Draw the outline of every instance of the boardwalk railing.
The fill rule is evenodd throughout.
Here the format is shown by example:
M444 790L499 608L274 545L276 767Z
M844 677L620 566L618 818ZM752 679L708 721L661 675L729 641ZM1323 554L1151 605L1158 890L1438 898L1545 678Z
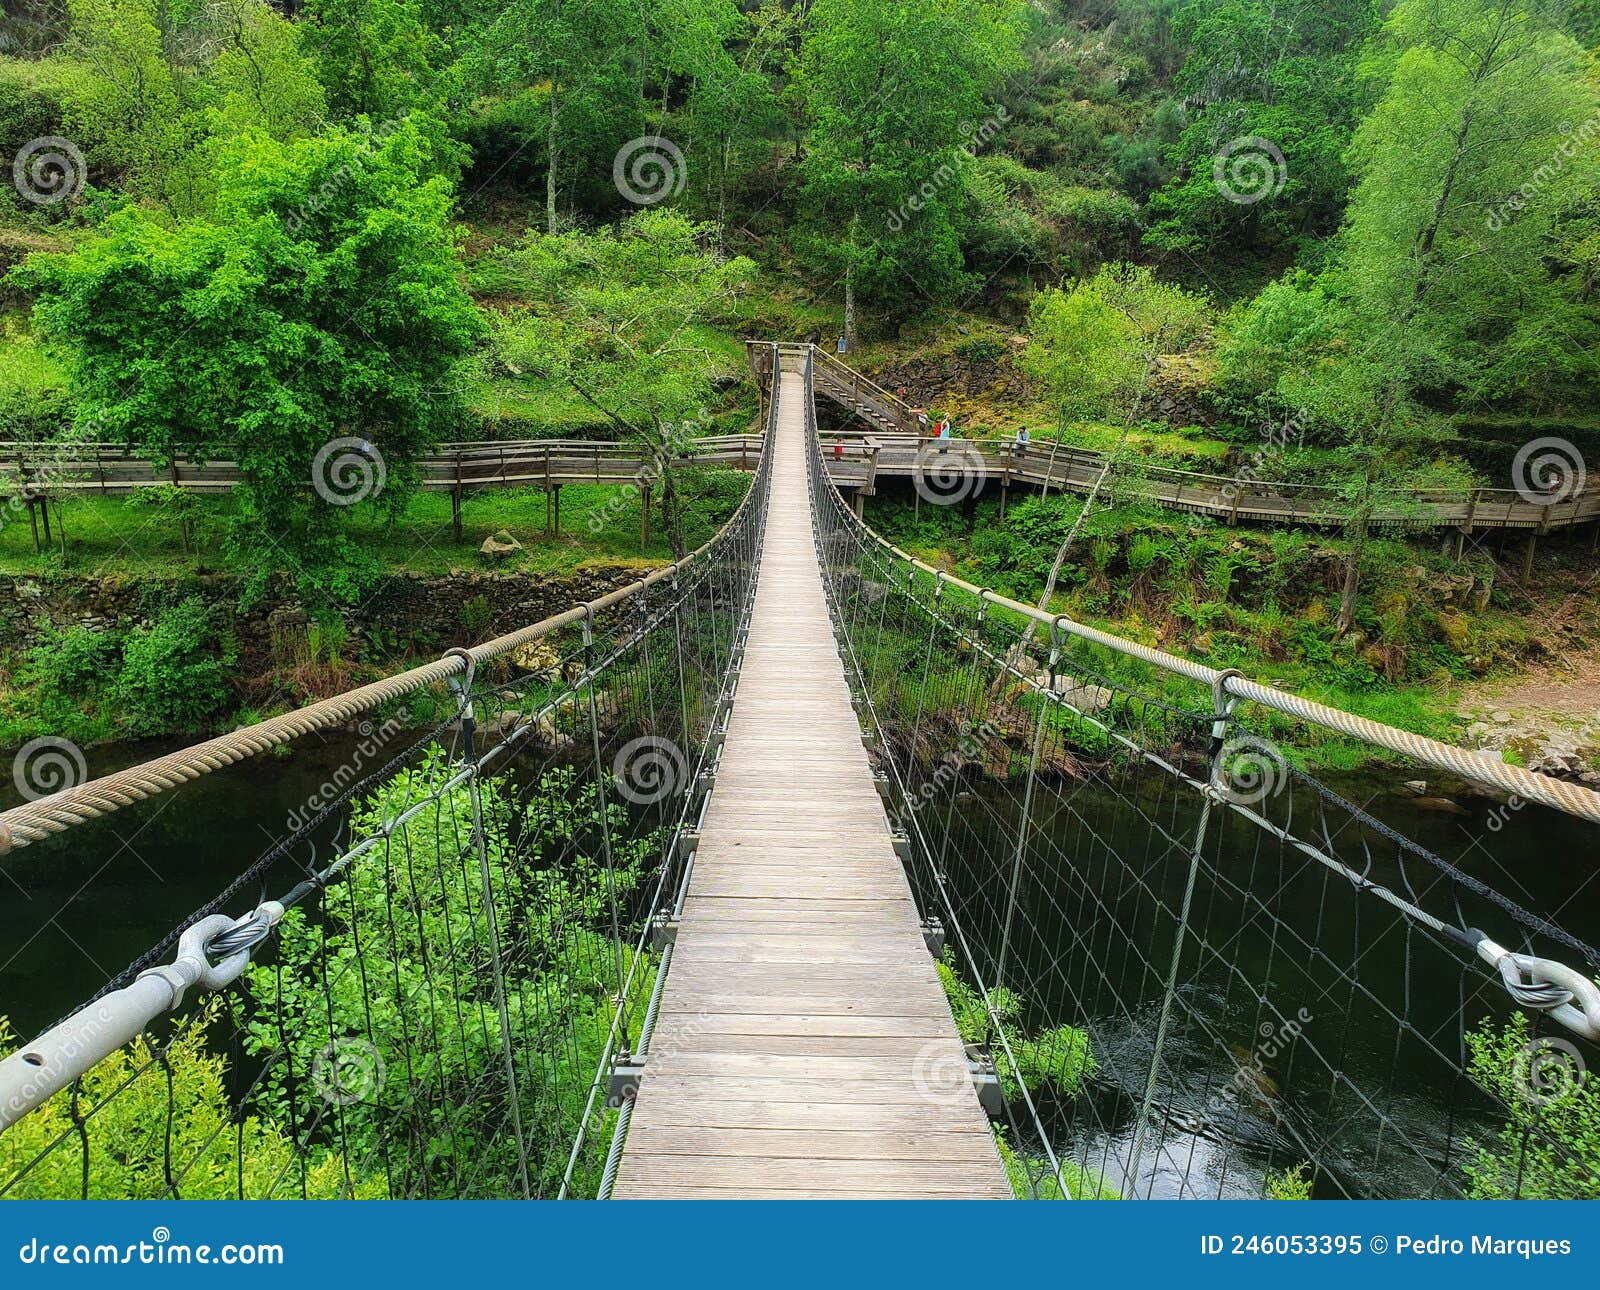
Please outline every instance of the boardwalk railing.
M286 821L279 836L213 899L112 981L90 1004L27 1043L0 1042L0 1197L494 1197L598 1194L616 1118L611 1078L647 1040L664 957L661 930L687 879L692 835L727 718L727 684L741 646L759 563L769 474L763 462L738 513L706 548L609 596L413 671L0 814L0 838L13 852L307 734L367 717L366 764L357 759Z
M812 473L817 538L838 639L891 811L906 832L907 868L924 915L940 927L950 972L966 985L957 1019L998 1071L1008 1144L1040 1195L1414 1197L1595 1195L1593 1158L1581 1156L1583 1071L1600 1060L1600 955L1589 943L1384 824L1372 803L1352 803L1294 767L1282 717L1320 725L1588 821L1600 823L1600 795L1325 708L1036 610L947 575L891 547L858 519L815 454Z

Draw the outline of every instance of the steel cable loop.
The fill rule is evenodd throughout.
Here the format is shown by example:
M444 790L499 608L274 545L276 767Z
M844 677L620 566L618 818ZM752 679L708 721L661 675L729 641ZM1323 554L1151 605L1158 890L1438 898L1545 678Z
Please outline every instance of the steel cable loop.
M175 788L190 781L321 730L337 727L386 703L458 676L469 667L513 652L524 645L644 594L653 585L720 556L730 534L737 534L758 489L753 485L730 519L712 539L682 559L617 590L477 646L261 722L0 812L0 855L18 849Z

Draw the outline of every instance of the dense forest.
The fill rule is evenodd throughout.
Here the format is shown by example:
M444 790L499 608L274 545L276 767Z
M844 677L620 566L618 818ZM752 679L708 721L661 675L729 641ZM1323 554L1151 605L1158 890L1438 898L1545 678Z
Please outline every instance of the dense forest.
M1010 434L1015 424L1113 457L1337 487L1344 511L1317 653L1355 641L1340 680L1483 674L1453 609L1429 633L1384 613L1384 571L1419 559L1372 519L1422 490L1516 486L1534 499L1571 496L1595 450L1600 254L1600 9L1587 0L1326 0L1048 0L617 3L612 0L20 0L0 28L0 143L15 182L0 189L0 439L120 442L155 456L238 460L245 478L230 499L155 495L59 515L60 553L36 555L14 505L0 543L10 568L42 572L89 550L95 567L162 568L167 555L247 573L247 602L284 576L313 604L351 603L436 537L441 518L415 493L417 457L445 440L560 436L628 440L660 453L687 436L747 428L755 408L740 339L819 339L973 433ZM1107 542L1145 529L1111 479L1104 497L1020 508L1001 550L965 517L879 514L884 526L1025 595L1090 586ZM656 559L704 538L738 498L739 482L707 472L667 477ZM333 444L356 445L355 472L381 476L352 506L305 488ZM607 520L570 539L597 559L624 556L638 523L599 501ZM1169 524L1147 540L1225 557L1217 539ZM1127 610L1127 587L1070 603L1091 617ZM1252 533L1239 563L1295 565ZM520 521L510 502L483 502L489 533ZM1214 641L1198 618L1187 630L1201 653Z

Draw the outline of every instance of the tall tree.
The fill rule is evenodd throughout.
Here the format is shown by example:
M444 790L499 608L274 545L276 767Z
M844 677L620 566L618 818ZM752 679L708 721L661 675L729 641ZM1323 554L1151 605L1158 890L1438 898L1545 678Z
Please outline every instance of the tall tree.
M1537 0L1402 0L1390 17L1371 68L1383 79L1383 94L1354 137L1350 160L1360 179L1351 200L1333 287L1345 310L1345 353L1292 378L1287 394L1346 430L1352 466L1349 536L1338 629L1347 632L1354 623L1362 556L1385 476L1405 458L1397 451L1439 422L1438 411L1528 389L1557 375L1596 371L1594 304L1583 299L1582 279L1553 256L1565 217L1594 187L1598 172L1593 148L1577 146L1574 131L1600 114L1600 99L1584 53Z
M1038 605L1047 610L1065 559L1118 462L1130 430L1142 411L1151 373L1162 356L1194 347L1207 335L1210 315L1205 299L1174 285L1159 281L1148 267L1114 263L1069 290L1050 289L1037 296L1030 311L1030 339L1023 366L1053 394L1059 407L1059 435L1073 418L1114 416L1122 422L1121 434L1106 458L1080 512L1059 546ZM1031 622L1023 644L1034 634Z
M643 210L617 226L553 236L531 233L524 244L505 256L505 267L522 278L522 291L537 304L511 313L502 322L497 346L508 363L543 380L569 388L658 464L666 531L677 555L684 554L677 485L665 459L684 450L703 424L724 361L705 324L729 320L754 268L746 258L724 260L714 252L714 230L670 209Z
M888 314L903 316L928 304L954 300L968 284L959 245L966 200L961 176L969 142L993 133L1003 122L985 128L1002 76L1020 66L1021 16L1013 0L816 0L794 73L808 123L802 199L808 222L803 244L813 262L844 280L846 343L854 343L857 291L870 291Z

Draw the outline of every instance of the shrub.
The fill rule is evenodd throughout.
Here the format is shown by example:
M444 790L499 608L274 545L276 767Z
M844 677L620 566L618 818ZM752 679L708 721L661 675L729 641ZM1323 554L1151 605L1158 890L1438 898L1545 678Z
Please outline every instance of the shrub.
M204 601L191 596L164 612L151 627L131 631L123 645L123 666L113 689L113 697L121 710L121 719L131 734L154 735L198 728L224 708L232 695L226 680L226 666L232 662L232 653L220 654Z

